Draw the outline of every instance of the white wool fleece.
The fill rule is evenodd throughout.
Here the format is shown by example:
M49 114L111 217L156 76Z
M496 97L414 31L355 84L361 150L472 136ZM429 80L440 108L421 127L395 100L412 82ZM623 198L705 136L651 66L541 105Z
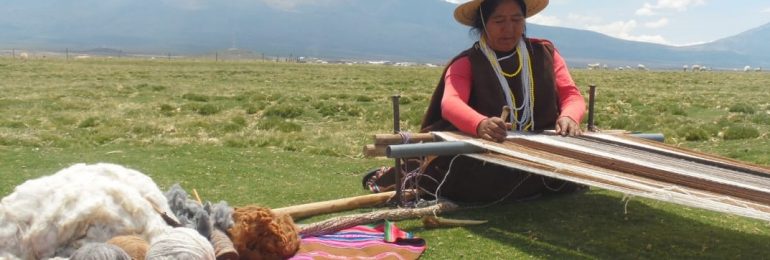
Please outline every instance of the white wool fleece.
M27 181L15 188L14 192L0 200L0 251L22 259L43 259L53 257L68 257L80 246L93 242L104 242L115 236L136 234L149 241L171 229L153 208L153 204L161 210L171 214L166 198L151 178L137 171L113 164L101 163L91 165L77 164L51 175Z

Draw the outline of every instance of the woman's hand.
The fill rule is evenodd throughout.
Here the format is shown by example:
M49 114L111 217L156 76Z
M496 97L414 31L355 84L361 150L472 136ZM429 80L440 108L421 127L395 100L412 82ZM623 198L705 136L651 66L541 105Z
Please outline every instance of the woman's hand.
M577 123L571 118L566 116L562 116L557 119L555 130L556 134L564 136L577 136L582 135L582 131Z
M482 120L479 124L477 128L477 135L482 138L488 140L498 142L502 142L506 139L507 135L507 130L511 128L511 123L506 123L503 119L496 117L492 117Z

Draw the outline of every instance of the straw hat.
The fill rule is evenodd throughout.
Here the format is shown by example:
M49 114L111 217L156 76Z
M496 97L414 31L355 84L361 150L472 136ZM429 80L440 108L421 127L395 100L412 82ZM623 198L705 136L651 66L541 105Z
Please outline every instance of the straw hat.
M460 23L469 26L473 26L473 23L479 13L478 10L480 6L484 0L473 0L460 5L455 9L454 15L455 19ZM527 8L526 13L526 17L530 17L538 13L544 9L548 4L550 0L523 0Z

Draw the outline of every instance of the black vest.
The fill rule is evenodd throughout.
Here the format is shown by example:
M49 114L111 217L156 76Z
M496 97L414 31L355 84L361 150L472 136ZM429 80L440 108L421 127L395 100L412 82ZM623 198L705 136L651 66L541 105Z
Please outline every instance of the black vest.
M499 117L502 112L502 107L507 105L505 94L491 65L481 50L477 41L470 49L466 50L453 59L445 69L433 95L426 113L421 125L421 132L438 131L453 131L458 129L441 116L441 101L443 97L446 71L451 64L458 59L467 56L470 60L472 71L472 88L468 102L469 106L481 114L490 117ZM534 84L534 131L541 131L554 128L556 120L560 113L560 106L555 81L553 63L553 46L549 41L534 39L528 39ZM519 77L527 75L519 75L512 78L506 78L516 100L516 104L522 104L522 84Z

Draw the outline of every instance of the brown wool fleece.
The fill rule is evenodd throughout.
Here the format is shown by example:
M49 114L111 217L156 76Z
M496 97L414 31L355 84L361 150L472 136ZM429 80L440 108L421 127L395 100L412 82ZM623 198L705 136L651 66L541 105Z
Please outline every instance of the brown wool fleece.
M297 228L290 216L286 215L277 215L267 208L255 206L245 206L247 207L235 208L233 215L234 224L228 231L235 247L239 254L241 259L284 259L293 256L299 248L300 240Z

